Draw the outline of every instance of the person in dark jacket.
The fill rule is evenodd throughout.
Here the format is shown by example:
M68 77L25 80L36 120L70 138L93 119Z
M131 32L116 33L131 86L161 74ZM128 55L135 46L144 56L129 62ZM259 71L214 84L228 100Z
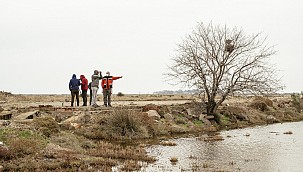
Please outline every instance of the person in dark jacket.
M76 95L77 105L78 107L79 105L79 92L80 80L76 78L76 75L74 74L73 73L72 78L69 83L69 89L71 92L71 97L72 95L71 102L71 106L73 107L74 102L74 98Z
M91 106L92 104L92 95L91 82L88 84L89 91L90 89L90 99L89 102Z
M87 106L87 95L88 85L88 81L85 77L84 75L80 75L81 85L82 95L81 93L83 100L83 106Z

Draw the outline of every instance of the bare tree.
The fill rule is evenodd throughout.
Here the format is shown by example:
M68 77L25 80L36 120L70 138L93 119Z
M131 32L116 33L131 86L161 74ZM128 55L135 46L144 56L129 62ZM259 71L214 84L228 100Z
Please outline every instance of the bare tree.
M228 96L233 93L256 94L266 94L275 92L281 88L279 82L276 76L276 70L270 63L269 58L273 56L276 52L273 47L266 44L266 38L262 38L260 33L255 35L247 36L243 31L236 28L230 29L224 26L210 24L206 25L199 23L197 27L193 30L192 34L188 35L178 47L176 56L172 58L173 63L169 67L169 71L168 76L179 83L186 84L191 87L195 87L205 95L205 102L207 111L207 115L215 115L217 109Z

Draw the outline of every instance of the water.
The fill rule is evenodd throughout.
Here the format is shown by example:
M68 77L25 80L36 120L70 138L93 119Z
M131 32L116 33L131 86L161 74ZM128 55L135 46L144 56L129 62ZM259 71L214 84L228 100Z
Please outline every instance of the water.
M155 156L158 160L157 162L142 169L142 171L225 171L235 171L280 172L303 172L303 122L296 122L292 123L276 124L272 125L226 131L221 131L221 135L225 139L221 141L205 142L198 137L174 139L170 140L178 145L176 146L152 146L147 149L150 155ZM175 164L171 164L170 159L175 156L179 161ZM282 134L291 130L292 134Z

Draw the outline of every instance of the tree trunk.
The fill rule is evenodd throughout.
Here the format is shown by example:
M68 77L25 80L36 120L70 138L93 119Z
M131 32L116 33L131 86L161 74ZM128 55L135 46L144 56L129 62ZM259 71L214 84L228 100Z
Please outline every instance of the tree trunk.
M209 116L213 115L211 116L214 116L214 120L215 120L217 124L220 124L221 120L220 122L220 116L216 113L217 107L218 107L216 102L213 100L212 100L208 102L207 105L207 115Z

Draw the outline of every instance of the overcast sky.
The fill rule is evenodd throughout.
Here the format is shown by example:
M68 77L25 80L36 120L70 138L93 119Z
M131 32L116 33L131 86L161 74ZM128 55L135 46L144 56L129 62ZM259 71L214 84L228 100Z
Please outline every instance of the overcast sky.
M125 93L151 93L162 90L177 90L183 88L176 86L172 86L165 82L163 75L167 70L170 60L175 54L176 44L180 43L185 36L191 33L193 28L200 22L224 25L241 28L248 34L263 32L263 36L268 36L268 43L275 46L278 53L272 60L281 71L282 82L286 87L285 92L298 92L303 91L303 82L302 71L303 59L302 55L303 47L303 0L297 0L164 0L45 0L0 0L0 90L9 91L13 93L69 93L68 83L73 73L77 75L83 74L89 79L95 69L101 70L104 75L106 71L110 71L113 76L123 76L123 78L114 82L114 93L120 92Z

